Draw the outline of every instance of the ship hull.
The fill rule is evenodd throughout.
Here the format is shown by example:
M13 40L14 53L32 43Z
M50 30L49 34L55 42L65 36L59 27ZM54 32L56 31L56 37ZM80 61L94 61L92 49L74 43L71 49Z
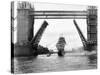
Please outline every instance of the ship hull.
M58 51L58 56L64 56L65 54L64 49L62 49Z

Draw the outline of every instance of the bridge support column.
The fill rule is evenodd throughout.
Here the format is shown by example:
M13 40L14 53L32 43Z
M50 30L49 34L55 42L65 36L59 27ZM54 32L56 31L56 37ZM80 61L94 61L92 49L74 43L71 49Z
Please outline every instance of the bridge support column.
M88 11L87 22L87 41L89 41L91 43L95 42L94 43L96 42L97 44L97 8L94 6L89 6L88 10L86 11ZM96 49L96 45L92 45L94 46L91 46L91 49Z
M33 54L32 53L32 51L28 44L32 39L34 34L33 33L33 28L34 30L33 26L34 22L34 17L33 16L29 16L30 10L32 10L31 4L27 2L22 2L20 3L19 1L17 8L18 6L17 11L17 45L15 45L15 47L14 51L15 49L14 53L16 57L17 55L20 56L25 56Z

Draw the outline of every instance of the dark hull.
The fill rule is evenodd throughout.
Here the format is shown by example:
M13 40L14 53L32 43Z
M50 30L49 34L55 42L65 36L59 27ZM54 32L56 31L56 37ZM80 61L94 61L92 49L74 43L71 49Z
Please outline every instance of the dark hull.
M64 56L65 54L64 50L59 50L58 52L58 56Z

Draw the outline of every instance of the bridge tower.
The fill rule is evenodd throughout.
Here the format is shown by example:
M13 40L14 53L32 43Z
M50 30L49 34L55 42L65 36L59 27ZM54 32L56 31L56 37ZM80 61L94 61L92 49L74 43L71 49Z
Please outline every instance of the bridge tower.
M96 43L97 44L97 7L96 6L89 6L87 10L88 11L88 16L87 16L87 41L90 41L90 43ZM93 47L96 48L96 47ZM95 46L97 46L95 45Z
M20 2L18 3L17 14L17 39L18 43L22 43L20 44L26 43L32 40L34 34L33 33L33 28L34 30L33 26L34 22L34 17L33 16L29 16L31 10L35 9L33 8L32 8L31 4L27 2Z
M17 6L17 43L15 44L14 51L14 56L28 56L32 55L32 49L30 47L29 43L32 39L34 35L34 26L33 28L34 24L34 16L29 16L29 15L32 9L33 11L34 9L30 3L25 1L26 2L22 1L23 2L18 1Z

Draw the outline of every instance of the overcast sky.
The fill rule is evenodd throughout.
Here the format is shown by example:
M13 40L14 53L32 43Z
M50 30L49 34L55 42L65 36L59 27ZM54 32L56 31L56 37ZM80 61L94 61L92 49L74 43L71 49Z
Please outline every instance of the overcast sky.
M49 24L46 29L44 33L40 42L40 44L46 47L46 46L50 48L51 49L55 49L55 46L58 40L58 39L61 35L62 33L63 35L64 36L67 43L66 48L71 49L71 48L75 48L81 46L82 46L81 40L78 33L76 28L74 24L72 19L68 20L70 19L57 19L59 20L53 19L52 20L50 19L45 21L49 22L47 23ZM86 38L87 34L86 27L87 29L86 24L86 20L81 20L83 19L79 20L76 20L83 33L83 34ZM40 19L42 20L36 19L35 22L35 27L34 25L35 29L35 34L37 32L44 20Z

